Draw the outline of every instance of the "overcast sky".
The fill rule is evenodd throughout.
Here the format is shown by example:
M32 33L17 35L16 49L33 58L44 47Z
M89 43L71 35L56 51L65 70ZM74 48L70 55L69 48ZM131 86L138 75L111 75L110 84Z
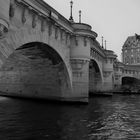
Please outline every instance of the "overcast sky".
M110 49L114 51L118 56L119 60L121 60L121 52L122 46L127 38L129 36L133 36L135 33L140 34L140 0L73 0L74 4L73 5L73 13L74 21L77 22L79 21L79 17L78 12L80 9L82 12L82 22L85 23L89 24L92 26L92 30L96 32L98 35L97 39L100 43L101 45L101 37L102 35L106 41L107 39L107 49ZM69 19L70 13L70 0L45 0L48 4L58 11L61 14L68 19Z

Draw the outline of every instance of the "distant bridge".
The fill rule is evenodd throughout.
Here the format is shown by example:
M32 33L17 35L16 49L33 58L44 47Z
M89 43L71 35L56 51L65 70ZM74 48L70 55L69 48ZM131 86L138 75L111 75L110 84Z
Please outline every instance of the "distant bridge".
M126 65L122 63L118 62L117 62L114 68L115 81L114 84L115 86L120 87L123 85L125 85L132 86L138 88L135 90L140 90L140 81L139 83L140 77L140 65Z

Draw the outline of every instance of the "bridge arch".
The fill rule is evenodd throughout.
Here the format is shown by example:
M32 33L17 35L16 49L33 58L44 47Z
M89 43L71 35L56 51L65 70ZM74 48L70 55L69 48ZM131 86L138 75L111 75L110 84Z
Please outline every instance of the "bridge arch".
M131 75L129 74L125 74L121 76L120 77L120 84L122 85L124 82L123 83L124 79L128 78L127 79L131 78L129 79L135 78Z
M102 72L100 66L96 60L92 59L91 59L89 63L89 93L92 93L100 91L102 86L103 81L103 77Z
M4 86L0 86L0 90L7 93L12 93L12 97L13 96L13 92L16 96L20 95L21 96L25 96L47 98L53 98L59 99L65 97L68 93L68 96L71 92L72 87L71 82L70 76L66 63L58 52L53 48L45 43L39 42L32 42L22 45L14 50L13 51L8 57L5 61L0 69L0 84Z
M135 92L140 92L140 80L132 76L130 76L126 75L127 76L123 76L121 79L122 90L124 91Z
M6 36L0 40L0 52L2 57L0 59L0 64L2 64L5 59L6 59L13 53L15 49L19 48L19 47L32 42L38 42L43 43L50 46L51 47L60 55L66 66L68 70L69 76L70 74L70 80L72 85L72 71L70 63L70 45L70 41L67 42L67 44L65 44L59 39L54 39L56 38L52 35L49 35L47 27L43 33L40 29L32 29L34 28L24 26L19 29L11 26L11 28Z
M138 80L137 79L131 76L125 76L123 77L122 78L122 85L127 85L125 84L129 85L136 84L134 83Z

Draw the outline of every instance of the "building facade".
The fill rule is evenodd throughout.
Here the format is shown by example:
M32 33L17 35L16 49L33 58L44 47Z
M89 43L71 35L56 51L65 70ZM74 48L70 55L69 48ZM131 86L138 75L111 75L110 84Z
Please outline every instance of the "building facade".
M125 42L122 48L122 62L127 65L136 65L140 64L140 40L138 35L134 35L136 36L129 36Z

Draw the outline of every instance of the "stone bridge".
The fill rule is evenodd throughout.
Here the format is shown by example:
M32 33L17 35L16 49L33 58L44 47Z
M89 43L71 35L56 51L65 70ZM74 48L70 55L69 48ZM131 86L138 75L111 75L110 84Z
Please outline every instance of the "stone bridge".
M140 90L140 66L138 65L126 65L120 62L116 62L118 63L115 63L114 69L114 73L115 79L114 86L116 86L116 88L119 88L124 85L132 86L132 87L136 88L135 91L138 90Z
M97 35L88 24L71 22L42 0L1 0L0 3L0 88L1 94L9 96L14 96L34 98L52 99L59 100L88 102L89 92L105 91L112 90L114 78L114 69L113 64L117 56L110 50L106 50L102 47L100 45L96 39Z

